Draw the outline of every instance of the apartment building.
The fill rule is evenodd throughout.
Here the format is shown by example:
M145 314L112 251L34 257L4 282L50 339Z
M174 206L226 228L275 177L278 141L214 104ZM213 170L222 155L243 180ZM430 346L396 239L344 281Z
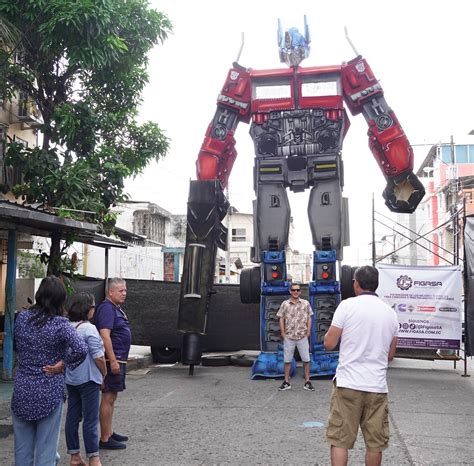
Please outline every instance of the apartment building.
M231 208L230 213L224 221L229 230L229 252L220 251L219 266L219 283L240 283L240 269L256 266L251 260L252 255L251 250L254 243L254 227L253 214L238 212L235 208ZM304 254L294 249L294 227L292 219L290 219L289 241L286 250L287 270L289 278L299 282L309 282L311 279L311 274L312 254Z
M467 143L441 143L431 147L417 172L417 174L425 185L426 195L414 215L413 225L417 233L425 238L417 240L420 245L416 247L417 265L444 265L457 263L462 252L462 221L464 213L469 215L474 213L474 143L471 138L465 138Z

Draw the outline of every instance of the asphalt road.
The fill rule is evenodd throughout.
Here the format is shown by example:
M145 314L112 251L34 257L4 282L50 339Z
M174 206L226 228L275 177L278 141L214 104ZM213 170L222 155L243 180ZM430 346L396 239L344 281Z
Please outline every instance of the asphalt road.
M118 397L115 418L115 430L131 436L125 451L101 451L103 465L203 465L220 464L250 465L259 464L329 464L329 449L324 439L331 385L331 379L313 379L316 392L303 391L302 367L292 382L292 389L284 392L277 391L280 380L250 380L250 369L232 366L218 367L195 367L194 376L189 377L187 366L153 366L128 373L126 391ZM474 376L470 378L461 377L463 370L462 361L454 370L452 362L444 361L429 362L395 359L389 370L391 437L390 447L385 451L383 465L449 465L474 464ZM13 464L13 435L0 440L0 465ZM364 456L363 441L360 434L355 447L350 453L350 465L363 464ZM69 463L62 431L60 449L62 466Z

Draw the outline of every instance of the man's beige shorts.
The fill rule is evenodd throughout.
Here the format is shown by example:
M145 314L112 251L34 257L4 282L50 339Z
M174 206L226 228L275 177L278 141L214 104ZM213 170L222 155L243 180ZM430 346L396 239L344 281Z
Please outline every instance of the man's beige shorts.
M357 437L359 424L363 434L367 450L374 452L380 452L388 447L389 435L388 404L388 397L386 393L372 393L334 386L331 397L330 412L326 434L326 440L333 446L352 450Z

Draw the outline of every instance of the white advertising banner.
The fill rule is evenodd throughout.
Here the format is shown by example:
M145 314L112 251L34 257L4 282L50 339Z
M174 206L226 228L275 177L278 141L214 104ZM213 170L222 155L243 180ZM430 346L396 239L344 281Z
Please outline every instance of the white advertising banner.
M399 322L398 347L403 348L420 348L459 349L461 341L462 283L461 266L403 266L378 264L379 276L379 286L376 293L396 311Z

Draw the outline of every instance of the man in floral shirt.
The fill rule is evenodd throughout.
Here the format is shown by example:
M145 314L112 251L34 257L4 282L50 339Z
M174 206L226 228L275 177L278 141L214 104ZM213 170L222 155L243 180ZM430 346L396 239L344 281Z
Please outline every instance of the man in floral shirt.
M289 380L291 362L293 358L296 346L304 366L305 383L304 389L313 391L314 389L310 381L310 366L309 339L311 331L311 317L313 314L309 301L300 298L301 289L299 284L292 284L290 289L291 295L290 299L283 301L277 314L279 318L281 334L284 346L284 381L278 390L285 390L292 389Z

